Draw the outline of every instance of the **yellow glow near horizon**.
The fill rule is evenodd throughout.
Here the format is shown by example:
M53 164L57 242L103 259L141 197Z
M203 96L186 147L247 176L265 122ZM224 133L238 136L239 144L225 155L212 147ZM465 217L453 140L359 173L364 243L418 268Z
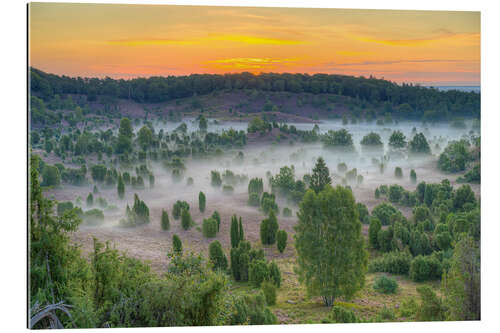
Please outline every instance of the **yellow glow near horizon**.
M193 73L263 72L322 73L383 77L398 82L410 82L428 84L478 85L480 81L480 12L411 11L229 7L154 5L127 5L48 3L31 3L30 8L30 65L51 73L73 76L127 78L158 75L187 75Z

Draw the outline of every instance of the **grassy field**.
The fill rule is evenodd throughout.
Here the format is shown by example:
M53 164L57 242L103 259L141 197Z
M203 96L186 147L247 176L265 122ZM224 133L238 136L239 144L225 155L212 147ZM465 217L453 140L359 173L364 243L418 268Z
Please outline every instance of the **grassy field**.
M381 273L367 273L365 287L354 295L350 300L340 298L335 303L340 306L351 309L361 321L371 322L388 321L410 321L414 320L413 316L407 316L403 303L412 298L419 302L418 295L416 288L421 285L429 285L439 295L440 282L415 283L407 277ZM281 271L282 283L277 292L277 300L275 305L271 306L272 311L277 316L279 324L294 324L323 323L332 322L328 319L331 308L324 306L320 297L308 297L305 286L299 283L297 274L294 272L295 258L275 259ZM398 288L396 294L383 294L373 290L373 284L376 277L384 274L397 280ZM256 293L260 290L250 284L232 281L231 291L237 294ZM393 318L389 317L391 313L395 314ZM390 314L384 317L385 312Z

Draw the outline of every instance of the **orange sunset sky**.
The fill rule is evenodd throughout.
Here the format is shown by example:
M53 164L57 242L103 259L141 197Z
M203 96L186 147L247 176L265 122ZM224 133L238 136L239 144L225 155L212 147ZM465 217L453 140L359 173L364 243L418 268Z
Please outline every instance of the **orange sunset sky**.
M176 75L196 73L260 72L321 73L373 76L399 82L409 82L427 85L480 85L480 12L362 10L283 8L217 7L157 5L129 5L32 3L29 9L30 65L47 72L72 76L125 78Z

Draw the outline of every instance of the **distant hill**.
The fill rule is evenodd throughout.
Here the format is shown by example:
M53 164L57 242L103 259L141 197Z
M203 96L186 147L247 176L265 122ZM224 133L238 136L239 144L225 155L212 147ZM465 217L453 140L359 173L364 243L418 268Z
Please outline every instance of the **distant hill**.
M186 76L153 77L124 80L72 77L49 74L34 68L30 68L31 94L38 99L31 103L37 111L64 109L58 106L65 96L73 96L73 101L81 107L86 107L89 112L102 114L119 113L124 115L140 117L149 112L177 117L179 114L207 112L213 116L235 118L239 118L258 113L287 115L307 118L313 120L346 116L356 118L364 116L373 118L389 114L395 117L413 119L422 119L430 121L460 117L480 117L480 93L455 90L438 89L404 84L400 85L383 79L321 74L310 75L304 74L277 74L271 73L256 75L248 73L218 75L214 74L195 74Z

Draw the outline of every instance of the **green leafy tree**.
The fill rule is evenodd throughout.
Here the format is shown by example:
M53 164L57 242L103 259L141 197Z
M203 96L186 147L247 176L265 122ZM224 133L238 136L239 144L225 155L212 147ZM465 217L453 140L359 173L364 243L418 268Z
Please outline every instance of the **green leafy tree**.
M276 216L273 211L271 211L268 217L261 222L260 229L260 236L262 244L267 245L271 245L275 243L276 241L276 237L279 227Z
M309 189L301 203L298 215L299 221L295 228L295 245L298 256L298 271L300 282L305 283L309 295L322 296L325 305L332 306L336 298L343 296L349 298L364 286L367 263L367 254L364 245L358 213L352 191L338 185L335 189L328 185L323 191L318 194Z
M200 191L199 194L199 208L200 212L204 213L206 206L206 197L204 193Z
M219 241L215 241L211 242L209 246L209 258L215 270L220 270L224 271L227 269L228 265L227 257L226 256Z
M169 219L168 212L162 209L161 222L161 226L163 230L169 230L170 228L170 223Z
M444 302L447 306L447 318L454 321L465 320L481 320L481 287L480 264L480 251L473 238L469 236L464 236L456 243L448 272L443 274L443 281L442 281L445 297Z
M427 140L424 135L423 133L417 133L409 143L409 149L410 153L417 154L430 154L430 147Z
M77 296L75 289L86 288L90 273L86 260L80 256L79 250L70 244L70 233L76 231L81 221L75 209L66 210L60 217L54 216L54 201L43 196L42 189L39 182L39 158L31 154L29 169L29 248L29 290L30 306L37 303L43 306L56 303ZM66 320L61 318L64 324L69 324Z
M323 145L324 143L325 148L341 150L342 151L353 151L354 147L352 138L352 134L345 129L341 129L336 131L330 130L325 134L323 135L322 139Z
M146 150L152 145L153 139L153 134L150 128L146 126L142 126L138 133L137 139L140 146L145 150Z
M438 161L438 168L443 171L455 173L465 170L468 164L472 159L472 156L469 150L470 145L468 141L464 140L450 142L445 149L440 155Z
M391 135L389 139L389 146L392 148L405 148L407 144L406 140L406 136L401 132L402 131L396 130Z
M374 148L377 147L383 147L383 143L382 143L380 135L377 133L371 132L363 137L360 143L363 146Z
M323 190L325 186L331 184L331 179L329 170L323 158L319 156L316 163L312 173L309 186L317 193Z

